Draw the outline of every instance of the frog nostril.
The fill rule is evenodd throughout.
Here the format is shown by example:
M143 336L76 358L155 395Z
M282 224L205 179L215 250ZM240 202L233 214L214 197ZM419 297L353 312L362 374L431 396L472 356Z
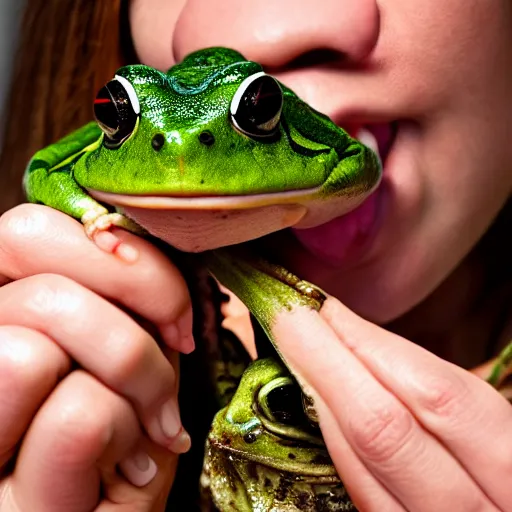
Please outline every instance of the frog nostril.
M213 135L210 131L204 131L200 133L199 138L200 143L205 144L203 145L209 146L213 145L215 141L215 139Z
M155 151L160 151L164 145L165 143L165 138L163 134L159 133L158 133L153 136L151 143L152 146Z

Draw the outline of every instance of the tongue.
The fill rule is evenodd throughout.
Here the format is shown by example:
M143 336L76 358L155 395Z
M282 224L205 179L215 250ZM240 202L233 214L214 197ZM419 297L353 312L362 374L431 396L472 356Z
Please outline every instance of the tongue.
M373 227L377 212L377 192L374 192L368 199L353 211L319 226L307 229L292 229L296 237L304 247L316 256L330 263L337 265L341 264L365 244Z

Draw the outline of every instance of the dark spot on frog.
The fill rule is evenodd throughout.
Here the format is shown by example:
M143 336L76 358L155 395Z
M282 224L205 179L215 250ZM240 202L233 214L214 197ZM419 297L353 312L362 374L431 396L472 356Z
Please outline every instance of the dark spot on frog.
M225 219L224 220L228 218L228 214L222 214L221 217L221 219Z
M292 460L295 460L296 459L296 455L292 453L288 453L288 458Z
M330 457L326 454L317 454L311 459L311 463L315 464L324 465L332 465L332 461Z
M201 179L200 184L204 184L205 182L205 180L203 179Z
M206 130L199 134L199 139L200 143L204 145L209 146L213 145L215 141L215 139L213 135L210 131Z
M230 439L232 438L227 437L223 437L222 442L223 440L223 444L228 446L231 445L232 440Z
M164 145L165 143L165 138L163 134L162 133L158 133L153 136L151 143L152 147L155 151L160 151Z

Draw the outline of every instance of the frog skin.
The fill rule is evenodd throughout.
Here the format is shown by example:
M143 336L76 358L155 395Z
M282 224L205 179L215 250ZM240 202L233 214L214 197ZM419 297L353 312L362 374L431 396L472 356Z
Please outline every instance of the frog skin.
M300 389L281 364L276 359L259 359L250 364L244 374L231 403L216 414L207 442L205 462L201 482L202 487L210 492L218 509L227 512L249 512L253 510L284 511L355 511L354 507L332 464L317 426L310 424L303 411Z
M288 372L272 333L273 318L281 311L297 305L319 309L321 291L284 270L227 247L289 227L304 228L317 226L356 208L378 185L382 171L376 154L301 100L294 93L237 52L220 47L198 51L165 73L140 65L121 67L113 80L100 90L94 103L95 121L35 154L24 175L24 185L29 201L54 207L82 221L86 234L105 250L116 254L118 243L102 244L100 235L117 225L133 232L152 235L186 252L205 252L203 260L214 276L240 297L263 328L276 349L277 357L261 366L253 365L232 407L243 401L245 386L264 385L266 370ZM240 448L239 460L258 461L266 470L298 475L299 462L279 467L286 459L275 438L265 434L267 441ZM229 407L217 415L209 442L210 480L218 482L231 469L214 461L222 460L221 433L230 431L238 444L246 422L233 429ZM225 503L226 491L213 484L214 498L220 509L235 510ZM311 454L319 447L296 448L315 469ZM289 500L279 508L256 508L260 510L303 510ZM256 490L253 476L247 472L245 486ZM274 492L268 492L267 499L277 499ZM344 510L341 506L325 510ZM267 477L276 481L276 474Z
M112 205L157 237L184 251L197 252L247 241L287 227L314 227L339 216L360 204L379 183L381 172L376 154L298 98L292 91L264 72L259 64L248 61L233 50L215 48L196 52L165 73L140 65L126 66L99 92L94 104L96 120L55 144L36 153L25 172L24 184L28 199L59 209L81 220L90 237L116 224L136 231L135 224L119 214L107 211L103 204Z

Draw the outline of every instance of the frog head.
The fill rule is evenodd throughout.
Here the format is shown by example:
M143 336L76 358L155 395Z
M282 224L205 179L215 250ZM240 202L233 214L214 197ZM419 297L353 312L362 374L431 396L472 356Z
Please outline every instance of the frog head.
M237 52L223 48L212 48L193 53L166 73L141 65L128 66L120 69L113 80L100 90L94 104L96 119L103 133L98 141L75 163L74 174L76 181L98 200L115 205L154 234L182 249L196 251L227 245L253 238L290 226L311 227L328 221L357 206L378 185L380 168L376 155L324 116L311 108L286 87L264 71L259 64L247 60Z
M283 366L274 359L268 358L255 361L247 368L229 405L216 415L207 442L207 454L203 476L203 486L209 487L218 507L222 510L254 510L253 504L259 503L258 510L323 510L336 504L335 510L355 510L338 477L327 451L314 418L309 419L300 388Z

